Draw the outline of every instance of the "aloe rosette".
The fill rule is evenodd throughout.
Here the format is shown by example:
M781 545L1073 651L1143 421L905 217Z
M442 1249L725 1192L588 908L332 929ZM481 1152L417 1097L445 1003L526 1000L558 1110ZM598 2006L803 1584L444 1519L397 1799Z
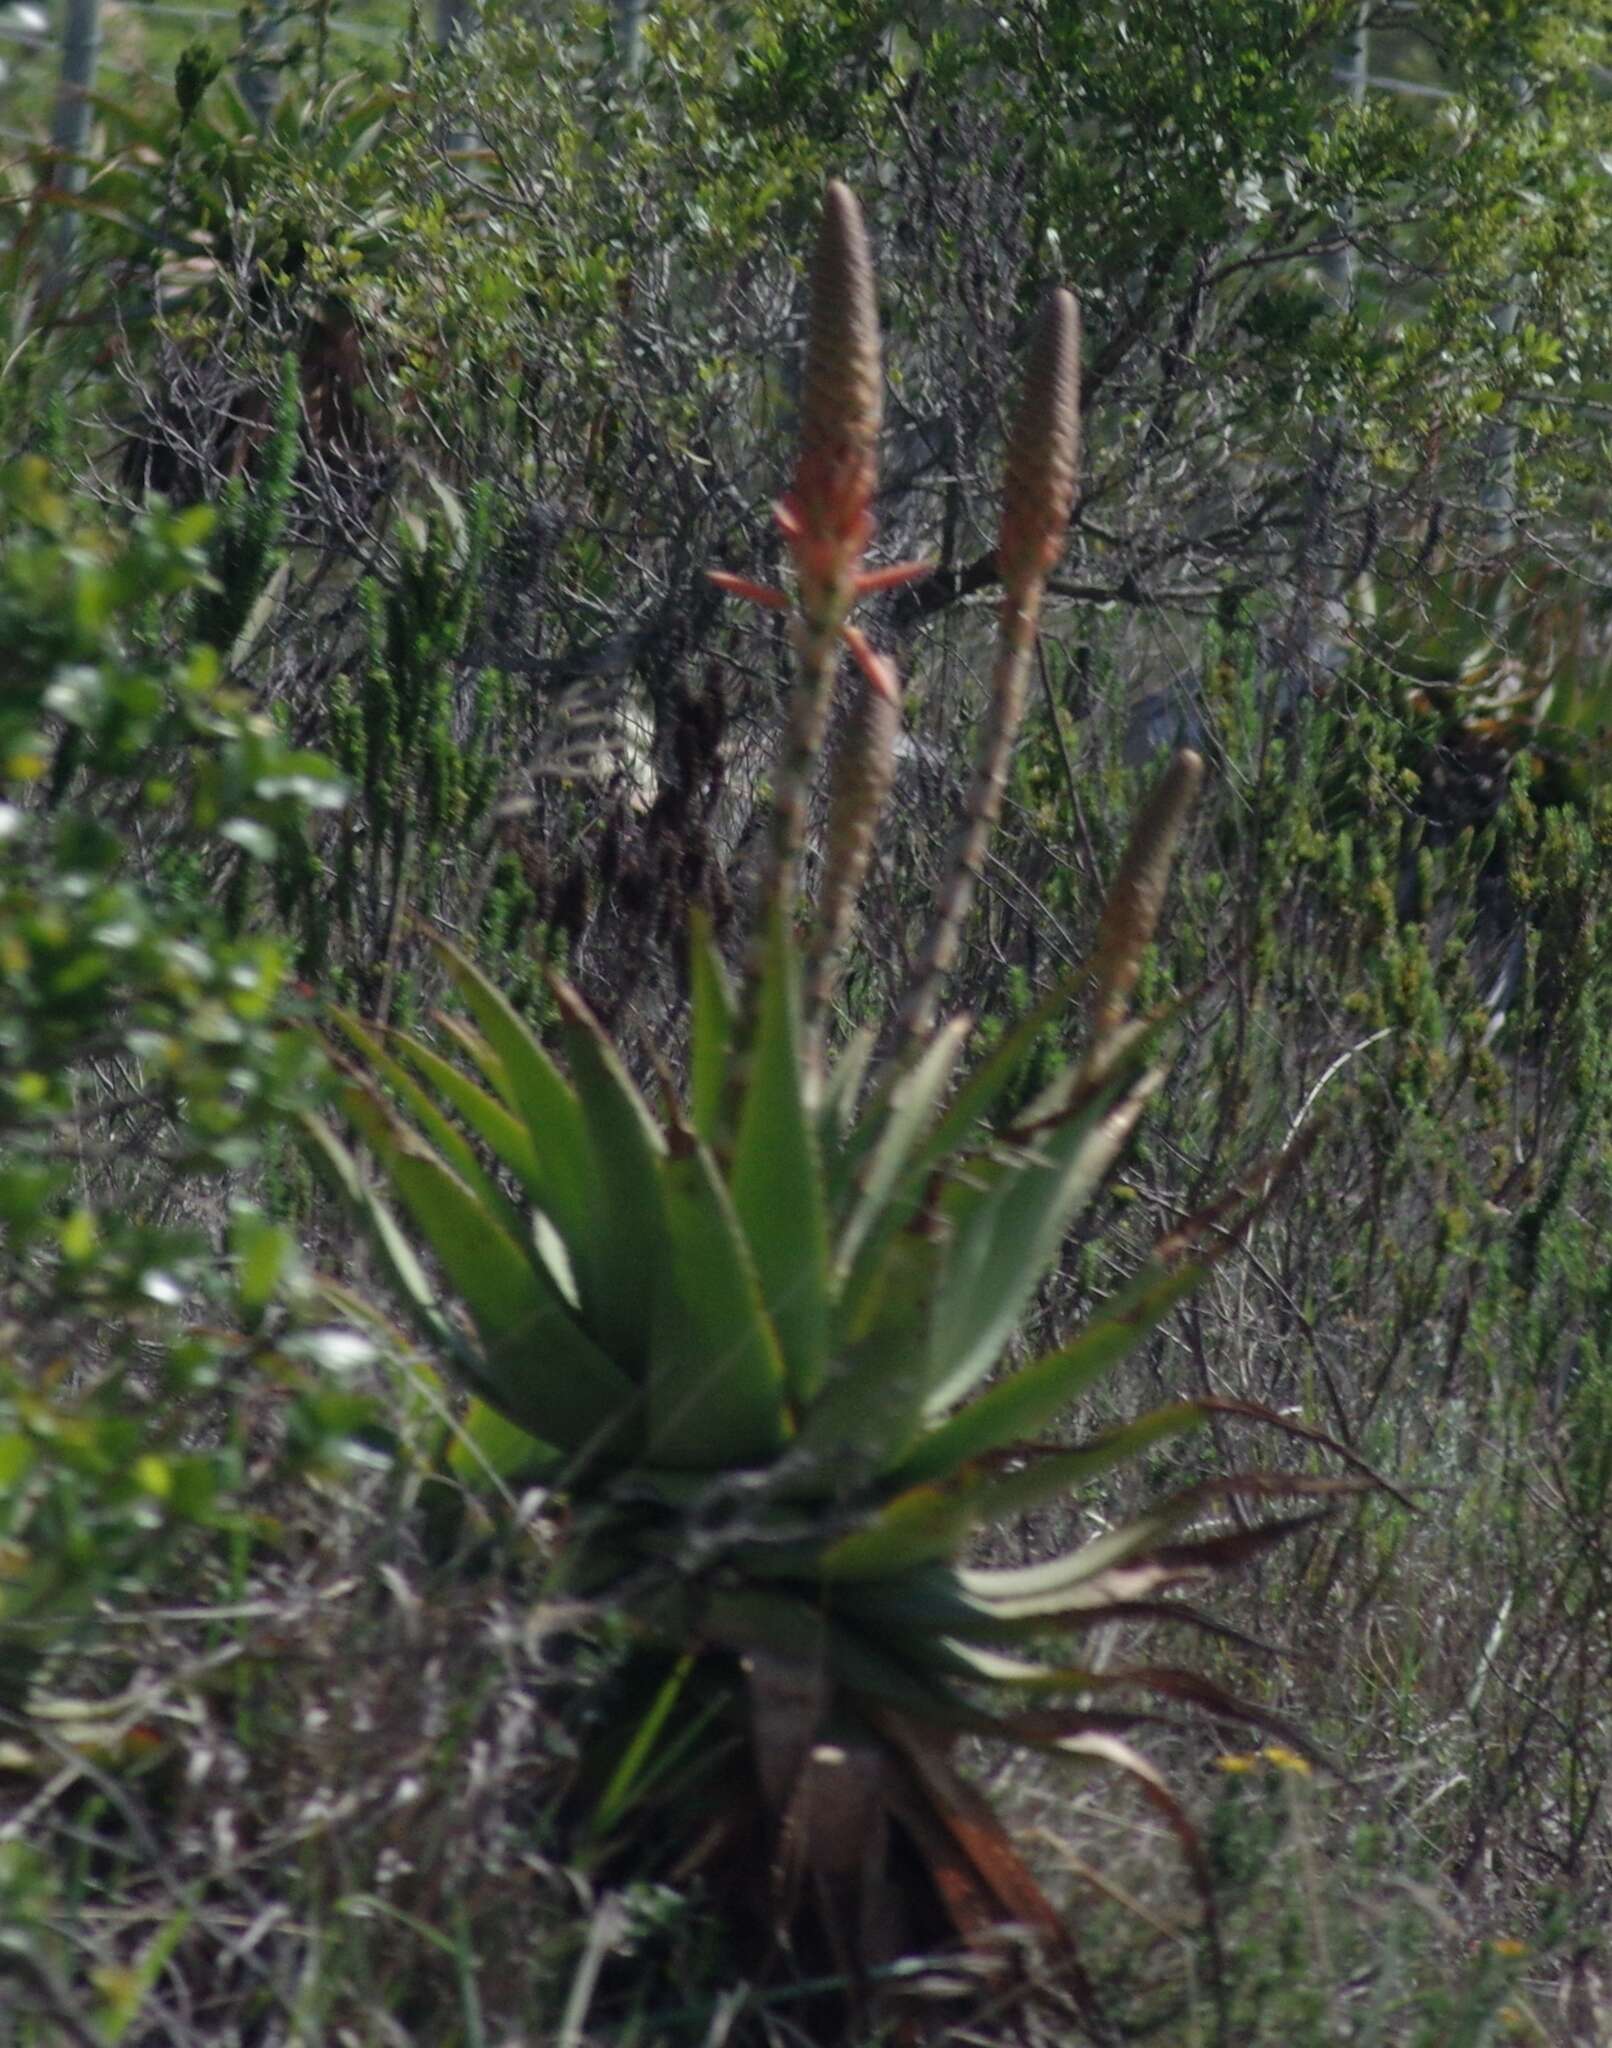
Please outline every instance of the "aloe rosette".
M872 528L878 385L871 274L855 201L834 187L818 261L804 456L779 518L800 576L794 599L724 577L739 595L796 605L802 664L784 752L775 866L737 986L707 926L691 931L687 1090L652 1104L576 991L557 981L555 1052L445 937L432 940L467 1015L441 1018L439 1039L337 1019L352 1048L345 1107L379 1171L378 1189L334 1128L310 1124L316 1150L370 1224L395 1288L472 1399L451 1458L459 1474L540 1475L572 1503L566 1554L575 1587L625 1613L641 1647L644 1682L597 1790L602 1819L697 1786L707 1826L684 1846L684 1870L756 1839L748 1807L759 1791L775 1915L785 1929L808 1913L846 1969L859 1970L938 1930L983 1943L1007 1920L1063 1944L1064 1929L949 1750L960 1734L997 1735L1126 1770L1195 1848L1183 1810L1128 1735L1170 1701L1268 1726L1302 1749L1303 1734L1188 1669L1082 1656L1098 1625L1161 1618L1210 1625L1182 1592L1246 1560L1319 1510L1227 1526L1226 1502L1336 1493L1363 1481L1242 1474L1186 1488L1046 1562L1007 1570L971 1562L982 1534L1152 1451L1234 1404L1186 1399L1082 1441L1056 1432L1072 1411L1194 1285L1271 1188L1274 1168L1173 1233L1066 1343L1020 1364L1014 1346L1027 1309L1157 1088L1168 1019L1132 1016L1129 1003L1202 763L1179 754L1143 811L1113 887L1093 960L971 1066L968 1018L931 1019L999 799L1045 576L1061 545L1073 487L1078 327L1066 293L1045 314L1011 451L1001 559L1004 593L993 701L954 864L883 1064L866 1032L822 1057L835 970L889 774L900 694L892 669L846 623L857 597L895 576L861 567ZM863 702L837 768L818 917L797 934L794 874L825 699L848 630ZM1037 1035L1084 1008L1089 1042L1042 1098L1009 1116L1003 1109Z

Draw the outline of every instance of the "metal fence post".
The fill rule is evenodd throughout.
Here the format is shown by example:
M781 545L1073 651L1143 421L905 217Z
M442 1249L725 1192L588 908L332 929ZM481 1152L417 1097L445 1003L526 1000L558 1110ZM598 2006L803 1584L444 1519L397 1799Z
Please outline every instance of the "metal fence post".
M1516 471L1519 431L1508 407L1503 407L1489 432L1485 454L1485 476L1480 496L1487 541L1496 553L1505 553L1516 537ZM1493 324L1500 335L1507 338L1515 332L1520 310L1514 301L1496 308Z
M280 80L276 62L283 45L284 29L280 0L263 0L250 19L236 69L237 83L243 100L260 127L266 127L272 117L280 95Z
M1314 418L1311 429L1310 468L1299 569L1302 590L1296 607L1294 646L1302 686L1312 689L1330 682L1347 659L1347 579L1340 570L1335 579L1325 560L1330 542L1346 422L1336 414L1329 419ZM1333 217L1334 241L1318 259L1322 280L1339 313L1347 314L1355 307L1359 266L1351 237L1355 215L1353 203L1345 199ZM1368 85L1367 0L1359 0L1335 57L1333 78L1342 86L1344 103L1356 110L1364 104Z
M1368 36L1366 0L1362 0L1338 50L1333 75L1344 89L1343 98L1356 110L1365 104L1368 80ZM1340 236L1336 246L1322 254L1320 268L1334 298L1345 309L1353 303L1358 256L1347 237L1355 219L1353 205L1345 202L1334 222Z
M1516 537L1516 474L1519 433L1512 408L1503 406L1489 433L1485 455L1485 475L1480 497L1488 544L1497 555L1508 551ZM1521 312L1515 299L1504 302L1495 309L1494 325L1499 336L1509 338L1515 333ZM1513 78L1510 85L1519 118L1526 110L1530 99L1525 79ZM1506 596L1502 592L1501 607L1504 614Z
M87 178L86 156L92 117L91 99L101 42L100 0L66 0L60 74L52 112L51 143L54 154L51 183L59 192L75 195L83 191ZM59 268L70 262L77 239L77 221L71 209L64 209L54 235L56 260Z
M435 0L436 43L442 55L449 55L471 34L473 26L472 0ZM463 125L454 125L447 130L444 139L444 149L449 156L462 156L474 150L477 142L475 130Z
M614 0L614 37L617 62L621 76L629 82L637 79L641 71L644 57L643 26L650 8L650 0Z

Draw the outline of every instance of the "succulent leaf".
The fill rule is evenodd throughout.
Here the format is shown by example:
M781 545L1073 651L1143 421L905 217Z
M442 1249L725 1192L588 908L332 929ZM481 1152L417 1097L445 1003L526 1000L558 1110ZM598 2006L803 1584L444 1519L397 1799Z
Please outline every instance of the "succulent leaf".
M978 1141L979 1130L988 1126L998 1106L1044 1033L1067 1014L1072 1000L1086 979L1082 971L1062 976L963 1079L913 1161L913 1170L923 1174Z
M827 1366L830 1328L828 1229L814 1121L805 1101L799 959L783 905L771 904L756 1034L739 1122L732 1169L733 1198L754 1256L768 1310L779 1336L794 1398L808 1402L821 1386Z
M652 1463L708 1470L763 1463L783 1450L789 1435L784 1364L778 1341L764 1308L755 1269L732 1202L706 1148L688 1140L665 1161L662 1171L667 1258L649 1280L653 1293L653 1332L649 1361L646 1455Z
M649 1351L653 1290L643 1284L665 1252L661 1165L667 1147L661 1131L603 1030L574 990L557 981L554 991L584 1127L588 1220L585 1255L578 1263L586 1325L634 1380L640 1378Z
M1202 1499L1189 1506L1183 1519L1165 1527L1148 1518L1115 1531L1078 1551L1031 1567L962 1569L957 1575L958 1589L1000 1622L1042 1624L1083 1614L1121 1598L1130 1599L1168 1585L1241 1566L1266 1549L1324 1517L1327 1509L1184 1541L1167 1540L1202 1511Z
M523 1481L557 1462L555 1449L524 1430L488 1402L479 1399L472 1402L464 1417L457 1422L447 1458L449 1470L468 1485L483 1482L489 1477L504 1484Z
M1106 1431L1082 1445L1065 1449L1037 1450L1016 1470L982 1484L975 1505L976 1518L981 1525L1007 1522L1051 1500L1066 1497L1081 1486L1162 1443L1202 1427L1209 1415L1200 1402L1186 1401L1162 1407Z
M590 1455L607 1447L618 1449L637 1408L632 1384L578 1326L554 1284L452 1170L420 1139L404 1129L377 1098L353 1089L346 1101L409 1212L471 1315L479 1337L478 1390L524 1429L572 1454Z
M321 1116L303 1112L299 1124L313 1158L342 1197L367 1226L397 1295L411 1312L426 1339L452 1351L451 1327L441 1308L436 1291L400 1226L365 1178L351 1152Z
M524 1226L494 1179L483 1170L474 1148L428 1092L386 1050L378 1038L353 1014L336 1008L331 1019L378 1073L385 1079L436 1148L513 1237L520 1238Z
M1013 1372L928 1434L902 1465L899 1478L908 1484L939 1477L965 1460L1000 1450L1048 1425L1134 1349L1140 1338L1201 1281L1203 1267L1178 1263L1174 1270L1151 1266L1063 1347Z
M866 1291L859 1316L845 1334L833 1378L805 1416L795 1446L797 1462L805 1464L808 1486L819 1494L836 1495L899 1462L917 1436L932 1379L932 1319L948 1253L944 1234L932 1229L898 1232L888 1243L875 1283Z
M955 1553L979 1524L978 1505L983 1476L977 1469L965 1469L944 1483L929 1482L903 1490L866 1519L861 1526L824 1549L817 1569L825 1585L891 1578Z
M433 1085L535 1204L540 1201L546 1184L528 1128L498 1098L412 1033L393 1031L393 1040L410 1064Z
M838 1208L837 1196L847 1179L846 1158L855 1123L858 1100L877 1045L877 1029L869 1024L854 1031L841 1048L820 1087L817 1114L818 1144L831 1213Z
M905 1489L858 1530L825 1552L822 1571L827 1580L867 1578L905 1571L953 1556L968 1537L982 1527L1006 1521L1048 1501L1067 1495L1077 1486L1162 1441L1201 1426L1208 1414L1199 1404L1188 1402L1157 1410L1102 1435L1085 1446L1036 1454L1018 1470L999 1477L979 1463L955 1470L946 1481L926 1481Z
M1099 1670L1083 1665L1052 1666L1034 1663L987 1649L956 1643L949 1645L959 1674L970 1676L981 1684L1027 1694L1138 1692L1194 1706L1213 1720L1259 1729L1285 1742L1299 1754L1330 1769L1336 1769L1307 1734L1289 1718L1232 1693L1191 1669L1162 1665L1140 1665Z
M927 1809L937 1818L988 1902L992 1924L1006 1922L1033 1930L1066 1964L1072 1960L1070 1932L1049 1903L983 1794L954 1769L944 1746L929 1729L887 1714L877 1717L881 1732L898 1748L925 1794Z
M1148 1070L1114 1099L1105 1093L1036 1138L1007 1169L997 1172L995 1184L958 1229L955 1253L936 1315L944 1346L936 1360L939 1377L931 1397L931 1413L940 1414L971 1391L996 1363L1052 1261L1075 1214L1090 1199L1130 1135L1159 1077Z
M531 1204L530 1235L536 1252L568 1305L579 1310L581 1302L572 1247L554 1222L553 1211L565 1214L564 1204L554 1200L553 1191L560 1177L544 1171L527 1124L502 1106L512 1098L506 1070L485 1039L458 1020L438 1013L438 1026L500 1093L495 1096L410 1034L393 1034L415 1065L434 1082L470 1128L520 1184ZM579 1257L587 1252L579 1224L571 1224Z
M694 1128L706 1145L717 1146L722 1138L737 1012L733 993L708 915L697 907L691 917L689 962L691 995L689 1109Z
M889 1234L907 1220L892 1197L940 1103L969 1036L970 1018L958 1015L940 1029L911 1070L892 1070L888 1095L882 1102L878 1090L864 1120L870 1141L856 1176L853 1201L836 1249L836 1264L841 1274L848 1274L864 1247L870 1244L876 1258ZM848 1299L854 1301L859 1291L853 1282L847 1288Z
M589 1242L591 1209L586 1131L576 1095L532 1032L501 992L446 940L433 933L431 942L480 1028L497 1064L484 1070L484 1077L524 1119L534 1149L542 1182L539 1204L565 1241L578 1265L587 1263L581 1255Z

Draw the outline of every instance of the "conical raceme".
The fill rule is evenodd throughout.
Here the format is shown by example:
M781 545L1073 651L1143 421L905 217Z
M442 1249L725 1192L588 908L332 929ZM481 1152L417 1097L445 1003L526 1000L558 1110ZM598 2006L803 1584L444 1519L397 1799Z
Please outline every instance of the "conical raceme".
M1093 963L1093 1031L1099 1042L1120 1024L1139 976L1143 954L1151 942L1161 914L1177 842L1205 775L1203 758L1189 748L1178 751L1138 815L1100 921Z
M843 182L829 184L814 262L799 452L792 484L774 510L799 578L796 604L785 593L724 569L706 571L719 588L773 610L797 610L810 645L840 628L858 598L928 575L930 564L910 561L864 571L861 563L872 534L882 402L882 378L873 267L860 206ZM893 688L887 665L873 658L864 638L847 633L847 643L874 690ZM814 690L820 696L822 649L810 657Z
M880 353L873 268L860 206L843 182L828 185L814 261L799 456L792 486L777 512L796 562L809 612L814 598L834 591L847 607L851 593L847 586L871 537L882 399Z
M901 1011L901 1030L909 1046L924 1039L932 1027L937 999L953 964L999 813L1012 751L1023 716L1030 662L1046 575L1062 548L1073 498L1078 451L1079 319L1073 295L1061 288L1050 295L1037 325L1006 463L997 564L1005 589L989 702L964 815Z
M1032 610L1039 604L1041 584L1062 551L1074 493L1079 451L1079 387L1080 325L1077 304L1069 291L1060 288L1049 296L1035 330L1022 397L1008 449L997 565L1009 600L1023 609Z

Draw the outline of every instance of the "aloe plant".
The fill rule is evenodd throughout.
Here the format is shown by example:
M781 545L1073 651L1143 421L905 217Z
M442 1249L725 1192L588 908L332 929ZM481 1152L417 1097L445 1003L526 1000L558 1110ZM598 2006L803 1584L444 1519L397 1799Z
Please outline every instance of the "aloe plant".
M817 256L799 466L777 516L796 570L792 597L723 574L726 589L794 614L800 667L778 772L771 870L737 987L706 925L692 929L687 1087L652 1104L575 990L555 982L559 1058L446 937L433 941L471 1021L441 1018L441 1040L337 1016L350 1047L346 1105L386 1184L383 1197L332 1127L309 1123L316 1151L370 1223L388 1269L433 1349L473 1396L452 1460L459 1473L541 1474L572 1503L565 1561L576 1589L624 1614L639 1646L636 1706L595 1757L595 1826L670 1807L679 1868L736 1868L760 1854L779 1931L806 1929L851 1977L938 1933L987 1947L1004 1921L1027 1922L1068 1957L1067 1932L950 1751L961 1734L994 1736L1117 1767L1135 1778L1197 1854L1185 1812L1126 1732L1159 1716L1145 1694L1268 1726L1301 1750L1303 1734L1190 1670L1158 1664L1107 1669L1080 1648L1101 1623L1208 1619L1167 1595L1236 1566L1325 1510L1204 1527L1229 1500L1332 1495L1366 1481L1245 1474L1187 1488L1063 1555L1013 1570L969 1563L975 1538L1201 1425L1217 1403L1187 1399L1081 1442L1057 1426L1194 1285L1285 1170L1271 1167L1172 1234L1067 1343L1022 1365L1011 1357L1024 1312L1158 1086L1169 1019L1133 1016L1130 1002L1203 764L1178 754L1140 815L1102 917L1095 957L965 1072L969 1019L935 1015L998 806L1047 573L1062 547L1077 463L1078 318L1068 293L1054 293L1039 325L1011 449L998 558L1004 597L991 705L955 854L880 1064L868 1031L828 1055L837 972L890 774L901 709L898 678L849 621L857 598L913 571L869 569L880 378L871 266L855 200L831 186ZM819 901L796 930L808 793L843 647L857 699L835 770ZM1084 1005L1088 1044L1045 1094L1006 1120L1002 1108L1037 1036Z

